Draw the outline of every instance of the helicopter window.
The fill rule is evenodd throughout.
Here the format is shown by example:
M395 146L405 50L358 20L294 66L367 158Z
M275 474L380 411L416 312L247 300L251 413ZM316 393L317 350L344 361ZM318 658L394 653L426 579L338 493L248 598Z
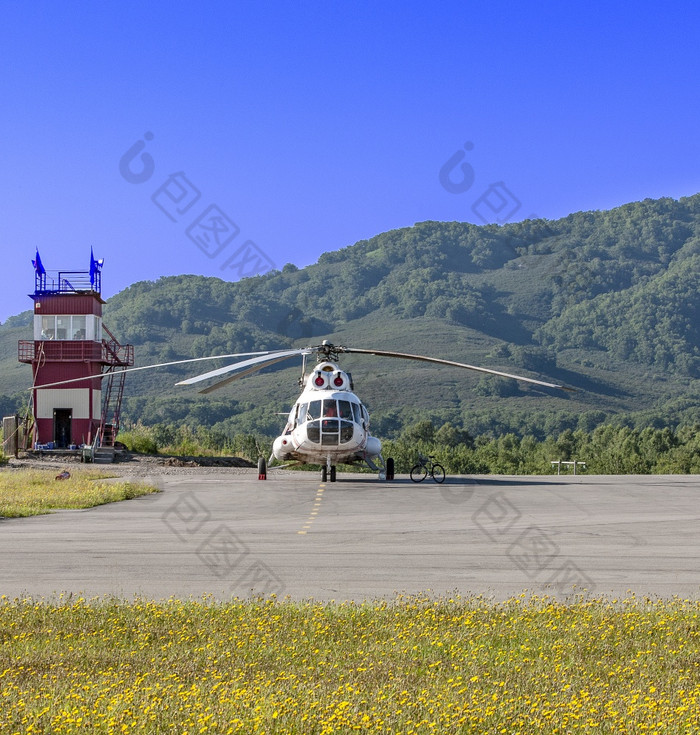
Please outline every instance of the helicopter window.
M339 442L339 421L334 418L332 419L325 419L321 421L322 431L322 436L321 443L324 445L337 445Z
M298 406L297 421L298 424L303 424L306 420L307 411L308 407L308 404L304 403Z
M340 434L340 442L345 443L350 441L353 439L354 431L354 424L349 421L341 421Z
M361 409L359 403L351 403L355 423L361 424L362 422Z
M335 399L326 399L323 403L323 410L324 408L323 417L337 417L338 415L337 407Z
M287 425L285 428L285 433L291 432L298 424L298 420L299 406L296 404L290 412L288 419Z
M320 421L313 421L308 424L306 429L307 433L307 437L310 442L316 443L320 443Z
M339 410L339 414L340 418L352 421L353 419L353 415L351 405L349 401L343 400L338 401Z
M308 441L326 446L335 446L341 443L347 443L353 439L355 427L351 420L340 420L336 418L322 418L324 419L309 421L306 425L306 433Z
M321 417L321 400L310 401L306 417L306 421L316 419Z

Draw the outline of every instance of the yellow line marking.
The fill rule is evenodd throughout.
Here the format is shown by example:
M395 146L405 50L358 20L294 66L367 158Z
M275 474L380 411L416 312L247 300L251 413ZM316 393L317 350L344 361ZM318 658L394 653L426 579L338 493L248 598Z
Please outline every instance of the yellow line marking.
M320 482L316 495L312 510L310 512L309 517L301 530L296 533L304 536L311 527L313 522L318 514L322 501L323 493L325 489L325 484Z

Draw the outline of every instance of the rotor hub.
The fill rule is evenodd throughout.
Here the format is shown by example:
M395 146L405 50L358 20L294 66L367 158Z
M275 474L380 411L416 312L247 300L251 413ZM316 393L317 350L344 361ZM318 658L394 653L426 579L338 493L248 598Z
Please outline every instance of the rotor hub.
M339 358L339 354L343 351L343 349L334 345L327 340L324 340L321 345L317 348L316 355L317 359L317 363L324 362L337 362Z

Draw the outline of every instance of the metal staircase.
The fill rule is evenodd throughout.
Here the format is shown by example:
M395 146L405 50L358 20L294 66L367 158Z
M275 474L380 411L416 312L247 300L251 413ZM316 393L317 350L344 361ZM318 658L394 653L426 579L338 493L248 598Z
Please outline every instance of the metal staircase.
M113 447L120 427L120 415L126 375L124 368L133 365L133 345L120 345L114 336L103 324L103 329L111 340L102 339L103 352L105 356L102 375L106 375L102 389L103 393L102 412L99 432L100 446L105 447Z
M120 413L126 375L123 370L115 371L113 368L107 371L108 375L105 379L107 385L103 387L103 404L100 428L100 446L114 446L114 442L118 433L120 424Z

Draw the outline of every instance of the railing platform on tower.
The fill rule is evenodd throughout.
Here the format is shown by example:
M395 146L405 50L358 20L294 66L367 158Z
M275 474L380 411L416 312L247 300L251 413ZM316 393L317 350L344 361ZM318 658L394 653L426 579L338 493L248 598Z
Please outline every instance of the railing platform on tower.
M122 345L110 336L110 340L103 339L101 343L93 341L45 340L38 341L30 340L18 340L18 360L23 363L42 362L69 362L84 361L99 362L106 366L117 367L127 367L133 365L134 361L133 345ZM102 330L107 331L104 325Z
M50 295L77 293L101 293L101 270L98 266L88 271L46 271L42 269L35 271L35 297Z

